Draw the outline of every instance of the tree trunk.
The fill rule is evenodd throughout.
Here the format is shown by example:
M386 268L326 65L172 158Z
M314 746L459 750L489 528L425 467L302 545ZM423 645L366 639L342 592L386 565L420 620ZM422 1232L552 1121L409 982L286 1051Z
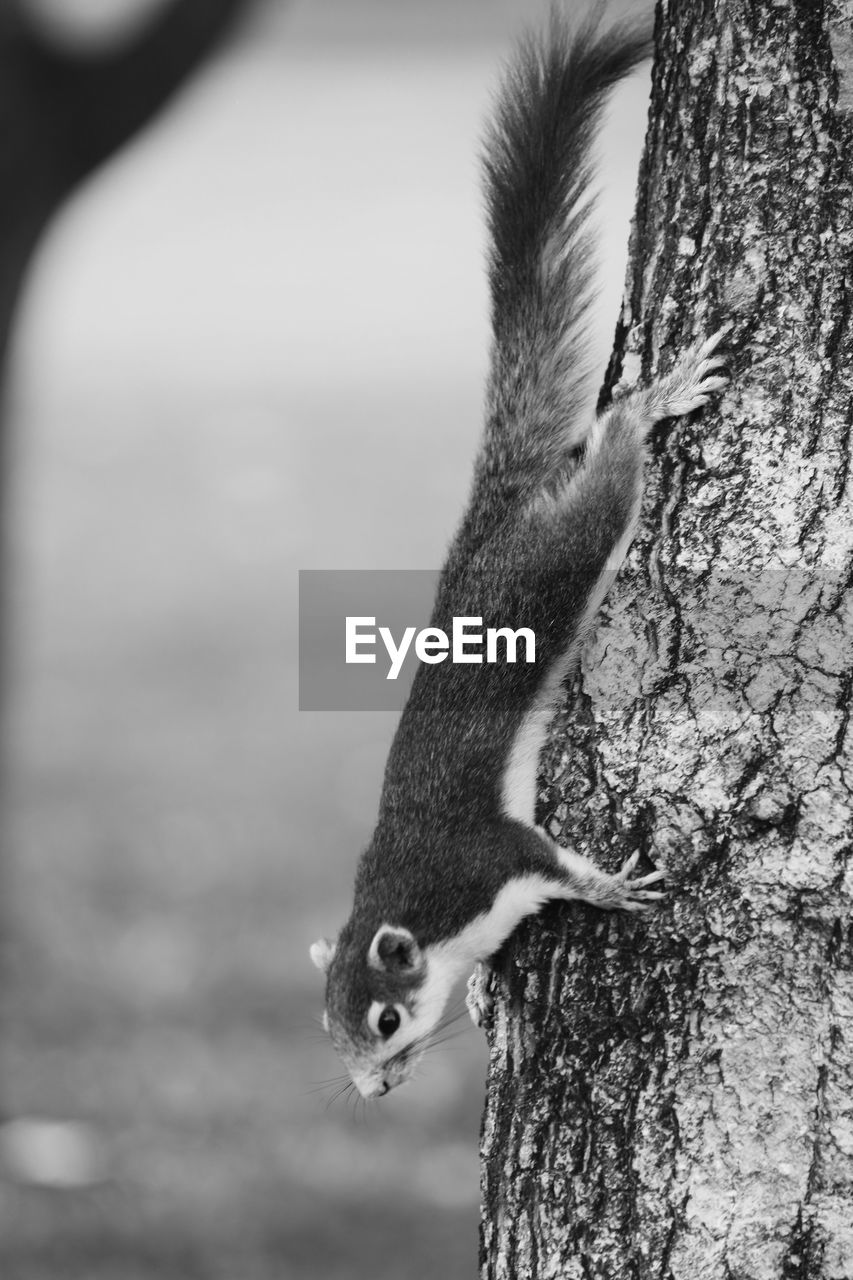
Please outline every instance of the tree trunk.
M668 873L670 896L658 910L639 918L604 914L582 905L551 908L520 931L501 955L483 1135L482 1276L512 1280L849 1280L853 1273L853 825L850 715L853 680L853 489L850 470L853 391L853 156L846 72L853 44L853 1L797 0L659 0L652 105L633 234L626 296L611 373L653 376L693 339L732 319L733 382L720 406L664 427L651 446L643 524L555 728L543 783L541 818L556 837L613 870L636 848Z

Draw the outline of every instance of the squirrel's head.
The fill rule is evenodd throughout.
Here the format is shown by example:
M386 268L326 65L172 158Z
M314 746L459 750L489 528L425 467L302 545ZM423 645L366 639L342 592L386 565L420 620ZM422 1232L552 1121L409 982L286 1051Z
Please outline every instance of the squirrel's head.
M456 968L440 947L421 948L411 931L399 925L382 924L371 937L344 930L336 944L322 938L309 949L314 965L327 975L326 1005L322 1023L363 1098L378 1098L410 1077L437 1028L456 976Z

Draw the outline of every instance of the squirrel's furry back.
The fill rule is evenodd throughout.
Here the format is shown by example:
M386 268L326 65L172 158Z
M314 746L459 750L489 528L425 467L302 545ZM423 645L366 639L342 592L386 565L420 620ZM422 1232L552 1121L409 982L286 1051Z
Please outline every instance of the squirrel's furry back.
M642 910L658 899L662 870L634 878L638 849L616 875L603 871L584 852L560 847L538 823L538 771L549 724L581 645L634 534L642 504L645 443L653 423L699 409L726 383L716 349L724 329L688 350L666 376L626 394L596 416L585 392L584 338L592 279L591 220L592 148L607 90L649 52L648 30L635 24L605 25L603 4L574 31L555 16L544 40L523 45L506 75L487 144L486 179L493 247L490 262L494 333L487 423L471 500L440 580L431 624L449 634L456 619L504 634L508 660L445 653L419 667L389 754L376 829L359 865L351 915L335 945L321 939L311 953L327 974L327 1028L363 1098L379 1097L411 1076L426 1047L434 1043L454 984L474 963L489 962L522 919L538 912L547 901L581 899L603 909ZM508 652L522 627L532 648L523 662ZM476 992L471 1006L478 1022L490 1016L489 1000Z

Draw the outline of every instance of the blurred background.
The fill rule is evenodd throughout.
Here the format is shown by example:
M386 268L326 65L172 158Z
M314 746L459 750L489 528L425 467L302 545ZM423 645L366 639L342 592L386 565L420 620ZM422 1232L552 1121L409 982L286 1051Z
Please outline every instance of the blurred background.
M1 1280L274 1280L475 1276L477 1255L478 1131L486 1048L471 1027L428 1059L420 1079L365 1110L326 1102L339 1067L318 1026L323 984L306 957L309 943L346 919L356 858L369 837L394 715L297 712L296 590L298 568L437 568L464 501L479 425L489 339L477 149L498 67L520 29L548 9L530 0L257 0L164 113L66 201L40 242L15 319L5 390L7 539L5 761L0 992L0 1258ZM594 343L603 372L620 296L648 85L640 75L618 95L603 143L602 286ZM106 45L174 0L30 0L60 41Z

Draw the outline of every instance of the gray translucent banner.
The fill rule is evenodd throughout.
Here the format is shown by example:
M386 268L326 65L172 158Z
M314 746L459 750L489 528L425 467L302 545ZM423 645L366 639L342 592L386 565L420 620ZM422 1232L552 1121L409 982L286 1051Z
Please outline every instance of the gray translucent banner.
M390 633L392 647L399 647L407 628L424 629L428 624L439 575L438 570L302 570L299 574L299 710L324 711L400 710L406 699L419 662L411 643L394 679L388 677L396 664L379 632L380 626ZM348 636L350 657L357 660L347 662Z
M447 625L469 624L473 639L467 652L481 652L482 658L459 656L453 643L443 642L428 628L439 572L428 570L307 570L299 574L299 705L301 710L399 710L403 706L420 662L457 661L473 662L546 660L544 653L531 657L520 633L538 615L534 606L541 584L534 580L520 596L528 601L529 617L501 620L519 638L513 643L501 638L498 658L488 656L488 628L477 628L470 619L449 620ZM749 671L749 706L757 711L767 699L778 698L794 677L791 662L802 678L810 671L825 681L838 682L840 698L853 668L853 589L845 569L812 571L795 568L754 572L713 571L680 578L678 615L682 660L689 668L698 660L716 692L709 706L720 706L730 671L738 688ZM632 599L642 614L644 599L654 593L645 572L622 570L623 601ZM479 609L469 593L464 602L473 614ZM484 591L483 600L494 602L496 591Z

